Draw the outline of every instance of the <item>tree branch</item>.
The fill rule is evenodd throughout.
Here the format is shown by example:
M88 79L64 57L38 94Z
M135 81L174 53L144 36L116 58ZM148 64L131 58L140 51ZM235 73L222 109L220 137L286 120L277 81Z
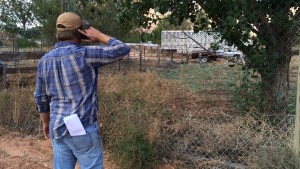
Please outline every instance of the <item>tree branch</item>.
M270 22L266 15L262 10L263 9L259 9L258 11L257 9L257 13L260 18L262 21L263 22L258 25L256 25L257 28L259 33L264 39L269 40L269 41L272 45L276 44L276 41L274 29L271 27ZM265 31L261 29L266 29Z
M183 30L181 30L185 36L186 36L193 41L203 49L208 52L208 49L207 49L203 46L196 40L190 36Z

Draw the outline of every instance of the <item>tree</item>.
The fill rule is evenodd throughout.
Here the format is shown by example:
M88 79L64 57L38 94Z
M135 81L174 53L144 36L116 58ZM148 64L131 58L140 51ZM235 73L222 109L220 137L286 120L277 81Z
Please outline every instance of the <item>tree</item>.
M150 0L134 1L128 0L120 1L119 10L119 15L123 17L123 21L134 19L141 25L147 26L149 22L156 22L157 18L148 16L149 9L153 9L161 14L169 14L168 18L170 22L177 25L186 19L190 19L194 24L194 32L201 30L208 29L219 32L222 39L226 40L230 45L235 45L246 54L246 58L247 64L245 69L251 69L258 72L261 76L261 88L263 92L263 97L264 105L263 112L268 115L281 114L283 115L288 113L289 83L289 63L293 55L292 46L294 46L298 38L300 18L300 2L293 0L228 0L224 1L220 0L174 0L158 0L154 1ZM251 44L245 45L250 40L254 42Z
M61 0L32 0L33 6L33 12L36 19L40 26L39 26L45 39L47 39L48 43L49 43L53 44L55 41L55 33L56 29L55 27L56 19L60 13L61 11Z
M191 30L192 27L191 26L189 21L184 21L181 23L182 24L177 26L170 24L170 22L166 19L161 19L156 25L156 27L151 33L152 42L157 44L161 44L161 31L166 30Z
M135 26L134 22L126 23L127 24L122 24L117 20L116 15L117 6L116 5L113 1L109 0L103 1L105 0L99 1L91 1L87 2L84 0L82 0L82 2L78 4L80 6L77 6L75 11L76 11L81 14L83 18L91 23L91 25L99 29L103 32L110 35L122 40L125 41L131 36L130 32Z
M106 33L123 40L129 37L129 32L134 26L133 24L129 23L121 25L116 18L116 13L111 12L116 10L116 4L112 1L106 0L108 1L102 0L64 0L64 12L70 11L74 12L80 15L83 19L88 21L92 26L97 28ZM34 9L33 11L38 21L42 25L43 32L46 38L51 38L55 40L54 36L56 31L55 26L56 19L61 12L61 0L32 0L34 5Z
M20 24L21 24L21 28L22 30L26 30L27 26L32 24L34 20L34 18L32 12L32 4L30 1L16 0L13 0L9 1L1 1L0 4L1 17L0 18L1 27L0 29L10 32L17 32Z

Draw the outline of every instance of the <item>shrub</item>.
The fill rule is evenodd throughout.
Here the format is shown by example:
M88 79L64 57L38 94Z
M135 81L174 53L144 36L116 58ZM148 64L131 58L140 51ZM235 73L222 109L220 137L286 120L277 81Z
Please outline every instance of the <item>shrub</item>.
M242 77L240 86L235 87L235 92L233 98L234 105L236 106L237 113L241 114L252 113L257 114L258 112L262 112L263 106L264 104L262 87L261 86L260 78L252 73L251 71L244 71L243 77Z

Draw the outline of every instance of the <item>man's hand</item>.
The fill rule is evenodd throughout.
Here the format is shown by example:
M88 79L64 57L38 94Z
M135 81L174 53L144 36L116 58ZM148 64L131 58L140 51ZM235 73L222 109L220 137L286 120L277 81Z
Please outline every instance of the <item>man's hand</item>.
M47 140L48 139L50 138L49 133L49 122L48 124L44 124L43 122L43 130L44 136Z
M107 44L109 40L111 37L105 34L104 34L98 30L92 27L90 27L90 28L83 31L79 29L78 30L80 33L89 38L87 40L83 40L83 41L88 42L100 42L106 44Z
M50 113L48 112L41 112L40 115L41 119L43 123L43 129L44 137L47 139L51 138L49 136L49 127L50 117Z

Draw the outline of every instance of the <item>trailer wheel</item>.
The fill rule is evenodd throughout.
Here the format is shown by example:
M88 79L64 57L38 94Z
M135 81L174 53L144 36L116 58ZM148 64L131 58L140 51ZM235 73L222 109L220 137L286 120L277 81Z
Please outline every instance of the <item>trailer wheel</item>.
M233 60L234 62L238 62L239 58L240 60L240 55L235 54L234 56L233 54Z
M209 61L209 57L207 55L203 55L198 58L198 63L207 63Z

